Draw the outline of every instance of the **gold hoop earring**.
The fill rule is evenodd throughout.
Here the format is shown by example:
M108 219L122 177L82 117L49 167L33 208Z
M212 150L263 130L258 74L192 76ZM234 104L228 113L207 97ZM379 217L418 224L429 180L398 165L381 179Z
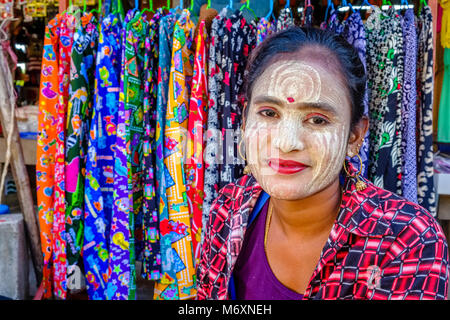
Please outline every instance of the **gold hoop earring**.
M360 175L362 171L363 165L362 159L361 158L359 154L355 155L358 157L360 163L360 167L358 173L354 175L351 175L346 167L346 163L344 159L344 163L343 167L345 172L346 172L347 176L355 178L357 182L356 183L356 187L357 191L361 191L367 188L367 184L362 180L360 179Z
M242 160L243 159L245 162L246 160L246 156L245 158L242 154L241 148L241 144L245 141L243 140L241 140L238 145L238 153Z
M242 160L246 161L246 156L245 158L242 154L241 147L242 142L244 142L244 140L241 140L238 145L238 153ZM246 165L243 170L243 174L247 174L251 172L249 167L250 166Z

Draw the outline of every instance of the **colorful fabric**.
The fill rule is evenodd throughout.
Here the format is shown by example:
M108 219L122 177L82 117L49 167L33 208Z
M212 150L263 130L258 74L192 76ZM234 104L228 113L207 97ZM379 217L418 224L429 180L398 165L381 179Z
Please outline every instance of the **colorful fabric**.
M225 99L219 105L220 123L220 127L223 137L222 151L223 157L222 162L219 166L220 175L219 190L224 186L242 176L244 166L238 155L238 139L241 135L242 113L242 107L239 103L244 81L244 72L249 54L256 45L256 29L251 25L247 23L241 11L236 11L236 13L226 20L223 41L224 50L222 60L222 66L224 78L221 84Z
M338 12L339 11L332 9L330 13L328 21L325 23L321 24L321 28L323 28L329 31L331 31L339 35L343 32L343 23L340 22L338 16Z
M200 248L202 225L202 220L204 189L204 166L203 162L204 142L203 138L206 127L208 103L207 80L206 48L207 40L205 22L203 19L198 26L198 32L196 40L196 45L194 65L191 96L189 103L188 134L188 138L186 151L187 155L187 159L185 167L187 196L191 218L192 242L195 264L197 266L200 256Z
M178 293L181 300L195 297L195 271L193 262L191 225L186 193L183 152L186 146L187 138L186 133L188 122L188 108L190 89L190 81L192 77L192 68L193 58L192 45L195 25L190 19L190 14L189 10L184 10L174 26L171 69L169 79L168 102L166 114L164 145L164 163L167 169L167 184L166 188L168 205L168 219L160 219L161 235L170 234L172 246L172 255L180 257L175 262L174 270L178 280ZM161 292L161 296L164 296L164 290L169 287L159 282L154 286Z
M65 222L65 132L66 118L69 96L71 53L73 41L73 35L76 21L73 16L66 14L62 17L59 38L59 69L58 74L59 88L58 92L59 96L59 101L57 105L57 123L56 125L58 134L56 141L54 194L55 198L54 209L54 219L53 223L54 245L53 249L54 259L54 281L55 285L54 296L62 299L66 299L67 287L67 279L69 275L67 275L66 243Z
M144 177L143 221L144 241L144 250L142 259L143 265L142 275L144 279L151 280L158 280L161 276L161 266L160 237L159 224L155 188L155 175L154 168L155 160L155 155L151 145L155 138L158 69L159 49L159 21L163 14L162 10L157 10L153 16L149 24L149 33L145 40L145 61L144 66L145 74L144 97L143 106L145 133L143 137Z
M304 15L302 23L303 27L312 27L313 25L313 15L314 9L312 5L307 5L304 11Z
M209 106L207 124L206 146L205 153L204 193L202 226L206 226L208 221L210 208L215 198L217 198L219 190L219 164L221 160L221 156L222 146L221 148L222 136L219 121L219 99L222 93L222 88L221 84L223 80L222 62L223 46L221 39L223 39L226 11L224 8L214 19L211 26L210 41L208 64L208 80ZM202 232L202 240L203 242L204 232Z
M402 147L404 151L403 155L404 159L404 165L402 179L402 188L403 196L412 202L417 203L417 164L416 135L416 79L417 57L417 37L414 18L414 9L407 9L405 12L402 26L403 32L404 58L404 76L402 90Z
M441 226L425 209L390 192L379 188L364 178L367 188L361 191L356 191L356 179L346 177L344 184L340 210L304 295L303 299L445 299L447 295L448 285L448 245ZM235 183L231 183L221 191L213 206L202 247L202 258L197 272L198 290L197 299L227 299L229 294L229 281L242 247L248 224L248 219L262 190L252 175L246 175ZM348 164L352 174L356 169Z
M418 200L419 204L429 210L432 215L436 215L437 206L434 182L433 155L433 129L433 114L432 110L433 106L433 90L434 86L433 65L433 19L430 6L425 6L417 19L418 40L417 71L417 101L419 144L417 160Z
M359 12L354 12L344 21L341 35L355 48L361 61L364 66L365 70L367 70L366 55L366 34L362 18ZM367 177L368 173L369 159L369 131L365 135L359 154L363 163L361 175ZM366 84L366 89L364 99L364 115L368 117L369 115L368 97L367 82ZM355 167L359 168L360 164L358 158L352 158L351 162Z
M401 181L402 160L401 147L401 95L403 68L403 41L400 21L394 17L392 11L384 13L377 6L366 22L367 52L367 65L369 96L370 136L369 169L368 177L377 186L389 190L398 194L402 194Z
M72 60L70 76L70 97L68 108L66 147L65 172L66 207L66 230L68 274L76 273L78 268L81 272L81 255L84 236L84 195L85 165L94 91L95 57L98 35L94 16L85 12L81 19L81 23L75 32L72 50Z
M275 32L275 27L276 27L275 23L270 22L272 21L266 20L263 16L259 21L257 25L257 45L259 45L266 37L274 32Z
M280 31L290 27L293 26L294 26L294 21L291 10L290 8L284 8L280 10L279 16L277 22L277 26L276 31Z
M129 114L129 123L126 129L126 133L128 177L129 200L131 205L129 215L130 241L130 284L129 299L135 300L135 280L136 276L135 269L135 261L142 251L143 239L142 222L143 184L143 162L142 137L144 133L143 101L144 83L144 70L145 38L148 31L148 22L141 16L137 15L134 19L127 24L127 38L125 51L126 67L125 80L126 84L125 97L125 113Z
M119 85L121 62L121 40L120 35L122 27L119 17L113 13L102 20L100 27L98 47L96 59L96 93L89 138L86 166L85 195L85 221L83 255L87 292L90 300L103 300L107 298L107 287L109 279L108 261L109 245L109 235L113 205L114 169L114 150L116 142L116 134L119 93Z
M442 12L441 25L440 34L440 38L441 44L443 48L450 48L450 1L446 0L439 0L439 3L443 10Z
M159 41L158 80L157 115L154 147L156 158L156 201L158 205L158 215L160 223L160 237L161 263L162 275L154 290L154 299L173 300L178 300L178 288L176 271L179 259L174 249L172 249L172 239L171 226L162 224L163 220L169 221L168 202L166 192L166 187L171 183L169 174L164 162L164 143L166 119L166 111L168 100L169 77L170 73L173 32L174 25L179 16L175 14L170 14L160 19ZM164 290L159 289L164 287Z
M129 134L130 118L130 112L126 110L126 93L128 89L128 72L129 62L127 59L130 55L127 51L133 51L133 33L129 28L129 23L135 17L136 11L131 9L126 15L121 33L120 40L122 41L120 86L116 135L115 161L114 164L114 191L113 195L114 203L111 223L110 242L109 260L110 276L107 289L107 298L110 300L127 300L134 297L134 265L134 261L131 256L132 252L132 232L130 224L130 218L132 210L132 194L130 194L129 181L128 152L127 138Z
M450 122L450 48L444 48L444 73L440 99L439 104L438 128L437 137L437 141L445 143L450 143L450 132L449 128Z
M40 81L38 126L39 134L37 140L37 152L36 171L38 218L40 227L41 244L44 260L42 285L44 290L43 297L49 299L52 295L53 244L54 240L53 233L54 209L55 159L57 140L57 111L59 98L58 93L59 83L59 79L58 75L59 69L58 63L59 59L59 27L61 20L61 16L57 15L54 19L50 20L45 29L42 64L42 69Z

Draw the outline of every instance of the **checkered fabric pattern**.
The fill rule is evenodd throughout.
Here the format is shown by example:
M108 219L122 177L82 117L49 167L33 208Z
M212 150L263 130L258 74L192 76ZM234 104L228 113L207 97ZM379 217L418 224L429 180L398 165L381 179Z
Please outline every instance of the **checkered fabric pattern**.
M357 191L355 178L347 178L344 185L341 208L319 261L304 295L304 299L446 299L448 283L448 245L441 227L432 215L423 208L385 190L379 188L366 180L367 188L362 191ZM197 271L198 287L197 299L215 299L224 300L229 298L228 286L235 262L242 246L249 216L262 190L252 175L245 175L234 184L230 184L223 188L211 208L209 220L202 246L201 260Z

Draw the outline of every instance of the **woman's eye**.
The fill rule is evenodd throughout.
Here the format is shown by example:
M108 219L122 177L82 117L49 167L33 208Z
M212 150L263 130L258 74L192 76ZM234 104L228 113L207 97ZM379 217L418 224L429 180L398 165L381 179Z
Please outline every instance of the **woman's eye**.
M258 113L263 116L266 117L276 117L278 116L277 112L271 109L265 109L258 112Z
M325 125L329 123L329 122L326 118L319 116L313 116L309 118L308 117L307 121L312 124L315 125Z

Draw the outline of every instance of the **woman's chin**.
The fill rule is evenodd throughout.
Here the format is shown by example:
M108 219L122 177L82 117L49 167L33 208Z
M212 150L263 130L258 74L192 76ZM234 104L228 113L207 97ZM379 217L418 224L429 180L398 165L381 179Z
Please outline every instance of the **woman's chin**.
M302 199L310 195L310 192L308 192L308 183L305 183L305 179L293 179L292 176L290 180L285 176L275 175L266 175L254 176L264 191L268 193L272 197L282 200L297 200Z

